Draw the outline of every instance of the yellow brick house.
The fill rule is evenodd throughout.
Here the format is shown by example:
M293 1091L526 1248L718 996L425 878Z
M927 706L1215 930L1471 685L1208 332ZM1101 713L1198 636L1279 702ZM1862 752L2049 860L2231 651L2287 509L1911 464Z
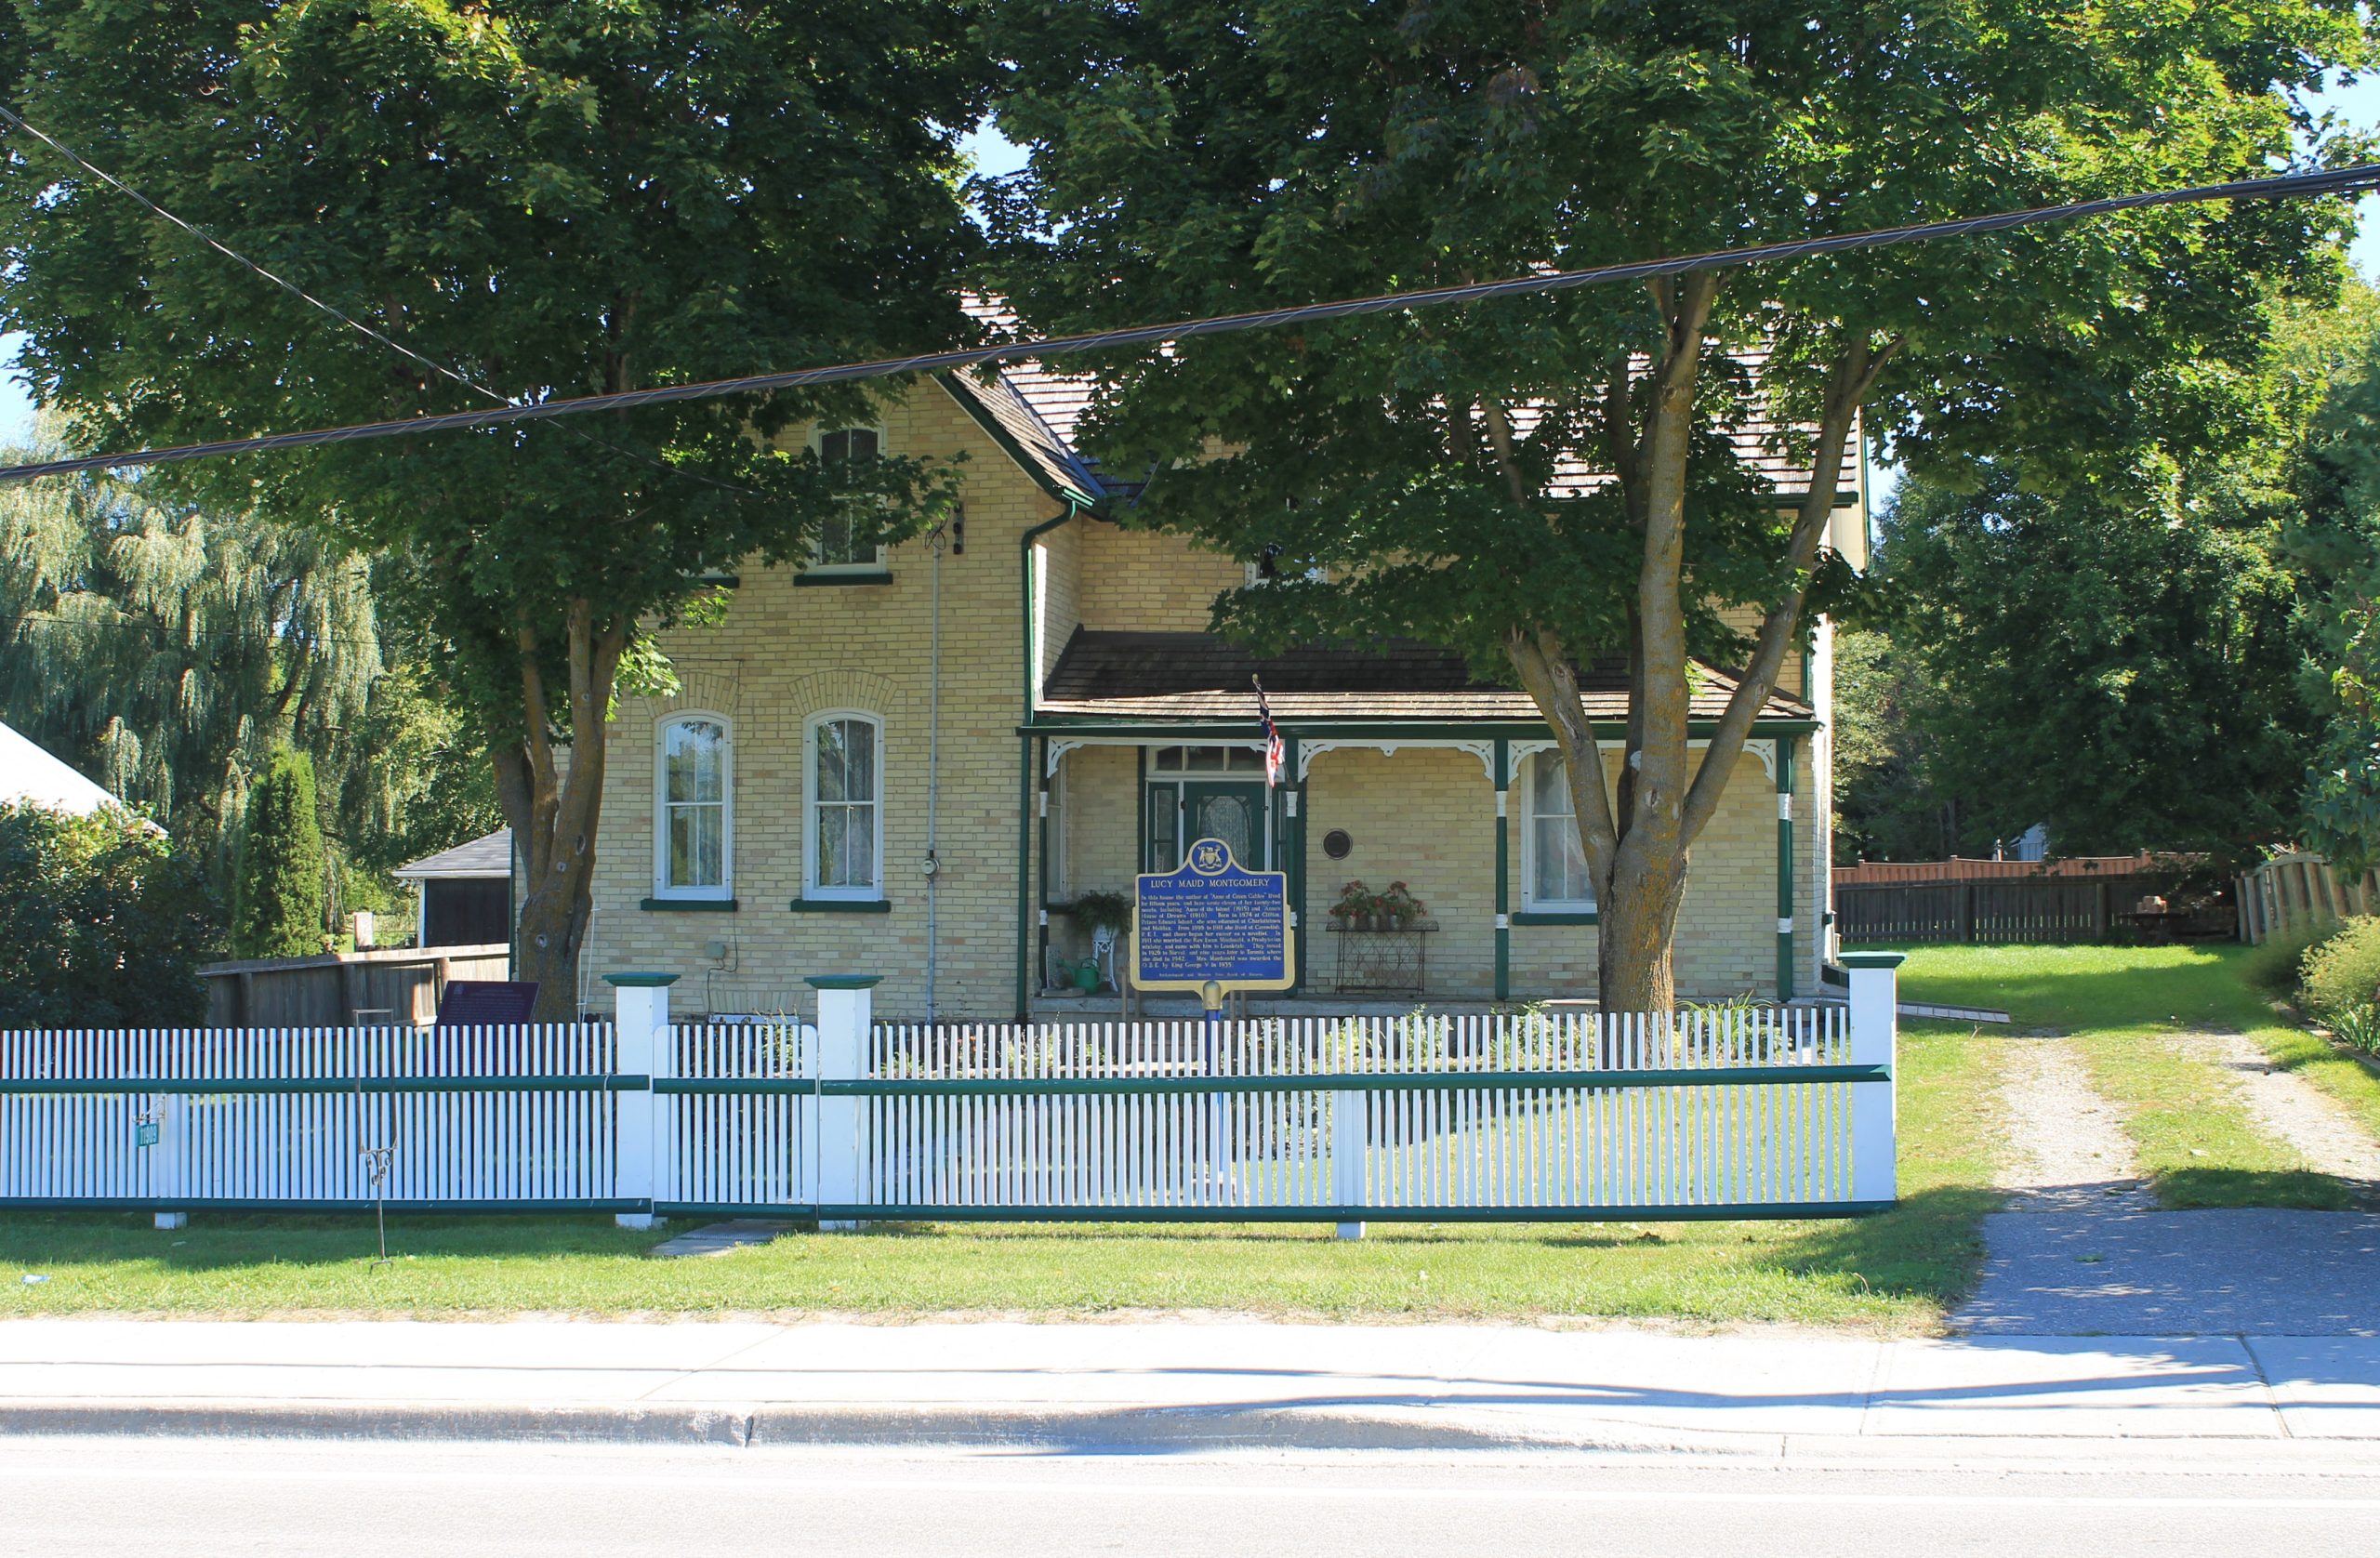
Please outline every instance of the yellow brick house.
M800 1010L809 974L881 973L875 1010L887 1019L1005 1019L1027 1012L1116 1010L1061 988L1091 945L1075 902L1175 865L1184 840L1222 835L1248 864L1288 873L1300 948L1299 1002L1472 1002L1593 997L1595 921L1550 733L1523 693L1473 683L1459 659L1421 645L1302 652L1263 662L1205 632L1216 593L1249 582L1243 564L1129 523L1129 496L1107 486L1068 442L1088 393L1083 383L1031 367L919 381L871 427L809 430L822 451L963 456L961 509L938 535L863 554L830 535L806 569L748 569L734 579L724 625L668 635L681 689L668 700L623 699L610 733L602 831L582 976L590 1005L609 1002L601 973L628 969L677 971L680 1011ZM1764 713L1723 808L1695 849L1676 956L1682 995L1793 999L1817 992L1828 938L1830 634L1823 623ZM1329 912L1353 881L1404 885L1426 908L1412 927L1365 933ZM1251 675L1261 675L1288 752L1281 786L1266 787ZM1839 494L1833 546L1865 562L1865 492ZM1581 678L1598 721L1620 720L1625 680L1609 667ZM1715 718L1729 685L1714 671L1694 703L1697 718ZM1781 499L1798 496L1791 471L1765 455Z

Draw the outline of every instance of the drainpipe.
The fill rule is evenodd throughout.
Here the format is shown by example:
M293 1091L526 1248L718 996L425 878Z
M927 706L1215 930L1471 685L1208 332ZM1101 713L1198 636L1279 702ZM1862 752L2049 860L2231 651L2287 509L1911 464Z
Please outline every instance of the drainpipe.
M1015 964L1015 1013L1020 1022L1029 1017L1031 953L1037 924L1031 848L1036 808L1035 738L1020 734L1020 787L1017 810L1017 895ZM1073 521L1085 511L1086 505L1069 496L1065 513L1026 529L1020 540L1022 678L1023 724L1031 725L1038 706L1038 677L1035 612L1036 581L1035 543L1040 536Z
M1778 802L1777 975L1778 1001L1791 1001L1794 996L1793 793L1795 786L1794 757L1797 738L1790 733L1776 737L1776 791Z
M925 870L927 937L924 987L925 1022L930 1027L936 1020L939 864L938 859L939 700L941 645L941 577L946 531L939 525L928 537L931 551L929 746L929 783Z

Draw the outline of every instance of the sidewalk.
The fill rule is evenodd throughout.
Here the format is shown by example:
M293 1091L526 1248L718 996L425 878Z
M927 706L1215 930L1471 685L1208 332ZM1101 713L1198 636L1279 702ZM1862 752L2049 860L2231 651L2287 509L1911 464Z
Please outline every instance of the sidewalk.
M2380 1457L2380 1339L2354 1337L1872 1339L1795 1333L1688 1335L1477 1327L1327 1327L1250 1323L1048 1324L223 1322L62 1319L0 1322L0 1433L272 1433L385 1439L517 1438L733 1444L983 1445L1103 1449L1593 1446L1787 1453L1788 1447L2018 1438L2238 1442L2327 1439L2338 1452Z

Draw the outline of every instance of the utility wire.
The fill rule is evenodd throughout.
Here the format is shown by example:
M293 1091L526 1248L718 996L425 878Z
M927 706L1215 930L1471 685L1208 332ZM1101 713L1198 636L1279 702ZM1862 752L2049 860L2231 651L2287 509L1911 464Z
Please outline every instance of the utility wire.
M981 347L498 407L0 468L0 483L103 469L139 467L228 455L403 437L759 391L851 382L906 374L945 372L1018 358L1038 359L1342 318L1540 294L1588 285L1641 280L1990 232L2140 208L2238 199L2288 199L2361 191L2380 187L2380 164L2127 195L1572 271L1552 271L1491 282L1421 289L1047 338L1015 340Z
M438 376L503 407L512 407L523 403L404 344L219 241L208 231L193 224L0 104L0 121L30 135L71 163L134 201L155 218L185 232L211 249L354 331ZM764 496L755 490L675 467L653 454L625 448L573 427L569 431L592 445L644 463L661 470L749 496Z

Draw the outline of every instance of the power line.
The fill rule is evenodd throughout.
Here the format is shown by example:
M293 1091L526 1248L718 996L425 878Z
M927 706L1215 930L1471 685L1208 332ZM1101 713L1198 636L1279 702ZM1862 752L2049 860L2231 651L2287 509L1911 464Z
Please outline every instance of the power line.
M152 215L342 324L441 376L502 407L522 404L501 392L404 344L228 245L14 112L0 103L0 120L32 136L60 156L134 201ZM755 490L672 466L655 455L621 447L574 427L568 430L590 445L640 461L668 473L753 497L765 496Z
M1589 285L1642 280L1996 231L2135 209L2224 200L2303 198L2380 189L2380 164L2142 193L1572 271L1552 271L1491 282L1421 289L1068 336L588 396L139 451L70 458L0 469L0 482L117 468L140 467L228 455L325 445L542 420L559 416L919 373L945 372L1018 358L1039 359L1320 321L1540 294Z

